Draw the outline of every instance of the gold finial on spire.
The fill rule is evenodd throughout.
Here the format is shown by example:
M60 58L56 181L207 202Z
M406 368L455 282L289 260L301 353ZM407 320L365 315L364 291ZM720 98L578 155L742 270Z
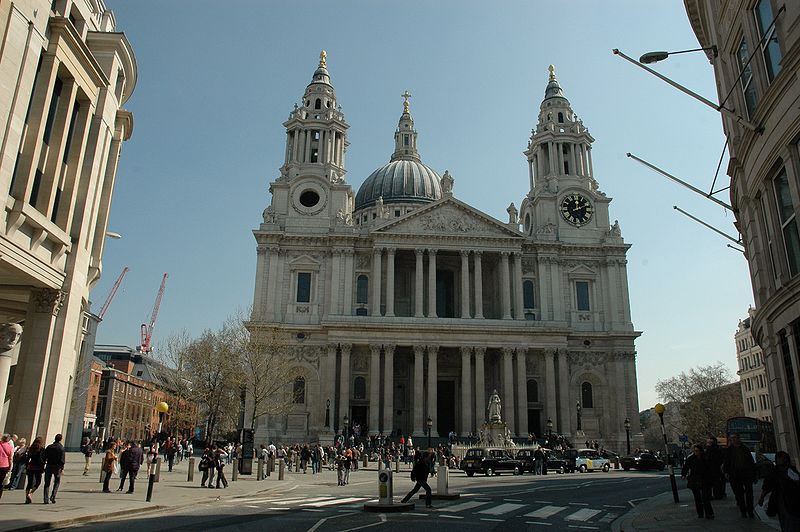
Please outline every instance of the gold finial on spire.
M408 115L409 111L409 99L412 95L407 90L400 96L402 96L404 100L403 105L403 113Z
M549 80L552 81L556 80L555 72L555 68L554 65L550 64L548 68L549 72Z
M319 67L322 68L326 68L326 57L327 55L325 50L322 50L320 53Z

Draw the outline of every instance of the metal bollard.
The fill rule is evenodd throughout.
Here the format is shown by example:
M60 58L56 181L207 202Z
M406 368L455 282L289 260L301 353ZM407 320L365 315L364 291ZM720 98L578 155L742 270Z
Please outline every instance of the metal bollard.
M162 460L161 456L160 458L159 456L156 463L155 476L155 482L159 482L160 480L160 472Z
M399 457L396 457L395 460L395 472L398 473L399 473L400 467Z
M194 474L195 459L193 457L188 459L188 470L187 481L189 482L193 482Z
M285 474L285 462L281 459L279 466L279 475L278 480L284 480Z
M257 480L259 481L263 480L264 476L264 460L263 458L259 458L257 464Z
M294 466L294 470L296 473L299 472L300 468L300 461L299 456L297 456L295 457Z
M274 471L275 463L274 457L269 457L267 463L266 477L267 476L271 476L271 473Z
M231 481L236 481L238 480L239 470L238 466L239 464L239 460L238 458L234 458L232 462L232 468L233 466Z
M366 469L368 465L368 457L366 451L363 455L363 468Z

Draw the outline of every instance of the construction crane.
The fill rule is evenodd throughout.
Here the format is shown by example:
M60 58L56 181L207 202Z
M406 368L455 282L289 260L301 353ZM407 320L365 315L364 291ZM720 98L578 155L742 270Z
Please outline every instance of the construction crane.
M107 297L98 314L99 321L102 321L117 291L120 286L125 275L129 271L129 267L125 266L116 281Z
M141 324L141 344L138 348L139 351L143 353L149 353L153 350L150 342L162 299L168 274L164 272L162 280L155 302L150 318L149 324Z

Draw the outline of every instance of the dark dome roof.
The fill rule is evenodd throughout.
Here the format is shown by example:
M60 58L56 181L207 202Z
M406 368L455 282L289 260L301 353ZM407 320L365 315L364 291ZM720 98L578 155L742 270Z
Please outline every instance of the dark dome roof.
M431 168L416 160L394 160L373 172L364 182L359 189L355 201L355 209L357 210L374 205L375 201L382 196L384 203L408 203L431 202L441 198L440 176Z

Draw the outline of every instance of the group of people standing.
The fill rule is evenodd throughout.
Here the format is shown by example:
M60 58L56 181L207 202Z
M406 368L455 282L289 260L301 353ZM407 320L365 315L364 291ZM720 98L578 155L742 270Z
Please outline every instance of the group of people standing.
M106 450L101 467L104 474L103 487L103 493L112 493L109 486L111 478L118 466L120 482L117 491L123 491L126 478L129 478L129 486L126 493L130 494L134 493L135 482L139 471L144 461L144 452L138 441L129 441L123 444L116 442L111 442Z
M42 438L38 436L29 446L24 438L17 439L15 435L3 434L0 440L0 498L5 490L17 490L22 477L26 477L25 490L25 503L31 505L33 493L40 487L44 473L43 504L55 504L65 463L65 450L61 443L62 435L57 433L52 444L45 447ZM10 470L12 475L7 485L5 479ZM52 492L49 490L52 483Z
M742 443L739 434L733 433L729 439L729 446L724 449L719 446L716 437L708 436L705 446L696 443L692 448L692 453L686 460L682 469L682 477L686 479L689 488L693 494L698 518L714 519L714 512L711 501L725 497L725 482L729 483L736 499L737 506L743 518L755 518L754 507L753 485L757 482L756 465L749 448ZM769 516L778 516L782 530L800 531L800 475L791 463L789 455L783 451L776 453L776 463L763 482L759 505L763 504L766 497L770 496L767 512Z

